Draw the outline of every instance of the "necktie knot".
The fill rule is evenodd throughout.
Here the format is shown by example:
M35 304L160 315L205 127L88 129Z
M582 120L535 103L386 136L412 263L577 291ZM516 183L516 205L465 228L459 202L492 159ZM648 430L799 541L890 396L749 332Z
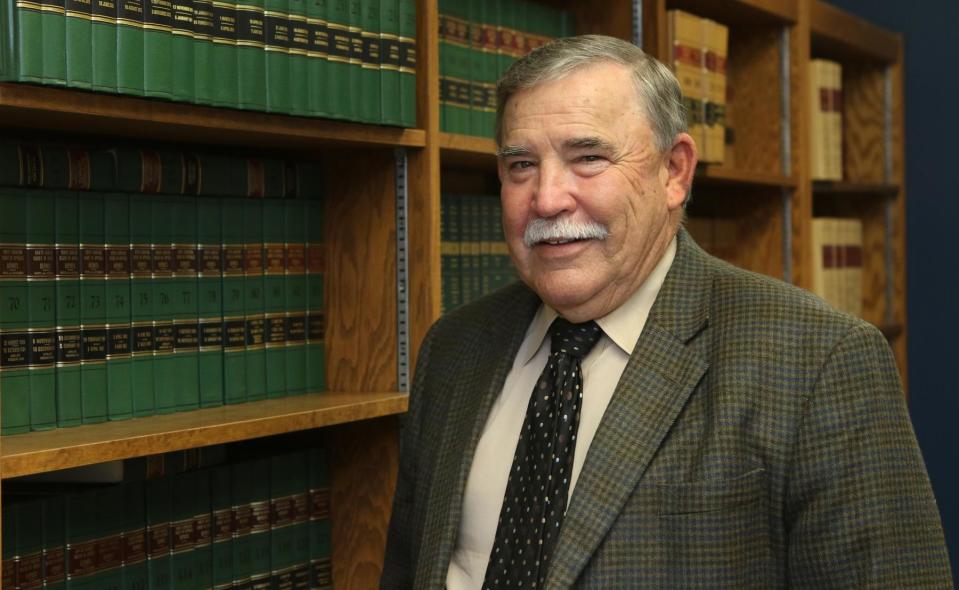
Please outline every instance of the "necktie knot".
M587 355L600 338L602 331L595 321L589 321L581 323L572 323L561 317L557 317L551 326L551 353L564 353L576 358L581 358Z

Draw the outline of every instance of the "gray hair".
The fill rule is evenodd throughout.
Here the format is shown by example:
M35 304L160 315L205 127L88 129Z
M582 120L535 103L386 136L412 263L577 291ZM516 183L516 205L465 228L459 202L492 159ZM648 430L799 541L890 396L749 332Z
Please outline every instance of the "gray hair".
M507 101L517 92L544 83L558 80L585 66L606 62L621 64L632 71L633 80L655 138L657 148L663 153L670 148L677 134L688 130L686 112L679 83L668 67L631 43L612 37L597 35L584 35L573 37L556 39L536 49L512 64L499 80L496 87L497 101L495 136L497 145L502 145L503 115Z

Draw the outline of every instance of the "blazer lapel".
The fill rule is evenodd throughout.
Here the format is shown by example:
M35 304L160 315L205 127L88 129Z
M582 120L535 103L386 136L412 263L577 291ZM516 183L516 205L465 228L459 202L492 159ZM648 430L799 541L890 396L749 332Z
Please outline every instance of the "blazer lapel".
M572 586L618 516L707 367L706 358L687 347L687 343L704 328L708 320L710 281L706 256L681 228L678 238L677 254L632 355L626 367L589 449L568 508L547 579L547 588L567 588Z
M463 348L477 353L461 357L451 371L459 378L453 389L445 396L446 410L442 415L446 416L441 438L433 442L436 446L436 469L429 487L427 507L428 520L435 524L424 529L422 554L429 557L429 571L420 570L416 579L426 582L417 587L443 588L461 520L463 495L473 456L493 402L499 394L531 320L541 302L535 294L523 285L515 285L509 308L497 310L494 320L469 331L479 339L474 346ZM491 317L482 317L487 322Z

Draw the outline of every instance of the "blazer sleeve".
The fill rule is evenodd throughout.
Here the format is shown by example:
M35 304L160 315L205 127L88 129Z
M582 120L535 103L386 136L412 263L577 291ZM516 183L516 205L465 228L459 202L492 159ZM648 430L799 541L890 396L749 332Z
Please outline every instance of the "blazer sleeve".
M858 323L838 341L823 365L797 435L792 469L787 485L785 513L788 538L788 570L790 588L951 588L952 582L939 513L908 414L894 359L882 335L874 327Z

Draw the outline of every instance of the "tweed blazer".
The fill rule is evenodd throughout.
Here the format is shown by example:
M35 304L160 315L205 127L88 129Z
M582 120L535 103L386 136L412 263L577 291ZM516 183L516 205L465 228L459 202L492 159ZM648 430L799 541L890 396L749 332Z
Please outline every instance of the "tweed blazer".
M950 588L951 577L937 508L907 412L896 366L883 336L870 324L835 311L811 294L765 276L743 271L709 256L681 228L676 257L593 440L569 504L547 580L548 588L765 588ZM525 285L515 284L443 317L431 330L420 352L401 444L400 468L381 587L423 590L443 588L462 513L463 492L478 439L540 300Z

